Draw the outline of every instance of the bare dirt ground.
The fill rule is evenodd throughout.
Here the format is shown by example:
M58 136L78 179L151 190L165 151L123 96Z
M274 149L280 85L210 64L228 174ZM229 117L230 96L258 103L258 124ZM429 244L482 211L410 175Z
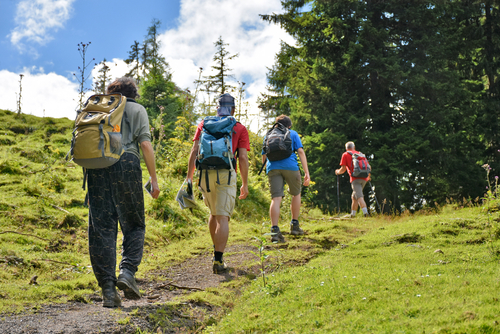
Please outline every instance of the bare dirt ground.
M121 291L122 307L113 309L103 308L101 295L97 292L89 297L90 302L72 302L64 304L53 304L14 315L0 315L0 333L18 334L93 333L137 333L137 327L142 331L160 333L195 333L201 331L207 315L216 315L221 311L210 305L192 302L175 307L164 304L177 296L199 290L216 287L223 282L231 281L239 277L248 275L253 278L260 273L255 265L256 257L251 251L256 251L256 247L248 245L233 245L226 248L225 261L231 269L228 273L218 275L212 274L212 254L207 253L172 267L156 272L148 273L144 279L138 280L139 288L145 292L140 300L132 300L124 299ZM159 322L155 314L161 308L166 320Z

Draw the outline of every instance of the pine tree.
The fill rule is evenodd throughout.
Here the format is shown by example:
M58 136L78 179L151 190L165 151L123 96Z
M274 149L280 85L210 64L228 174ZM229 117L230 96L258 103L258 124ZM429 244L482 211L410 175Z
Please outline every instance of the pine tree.
M100 66L99 70L98 71L98 76L94 78L94 86L93 91L97 94L104 94L106 93L106 89L108 85L111 81L110 73L110 69L108 65L106 63L106 58L105 58L96 66Z
M183 103L180 98L180 94L181 90L173 83L168 64L165 59L160 53L161 43L159 39L159 30L161 23L159 20L153 20L143 44L143 66L145 73L140 86L140 99L137 101L146 108L151 121L162 115L162 122L165 126L165 132L168 137L173 129L177 116L180 115L183 108ZM164 108L164 112L161 112L160 106Z
M132 50L128 51L129 56L125 61L125 63L132 66L131 70L126 74L127 77L131 77L135 78L136 82L140 84L141 72L141 49L140 44L138 41L134 41L134 45L131 45L131 49Z
M206 90L209 94L213 92L217 95L235 91L235 87L228 83L228 78L235 78L231 73L232 69L228 68L228 62L234 58L238 57L238 54L231 55L229 51L225 48L230 44L224 43L221 35L218 40L214 44L216 48L216 52L212 60L216 63L211 67L216 73L212 75L206 76L204 82L206 82Z
M315 204L331 211L335 208L336 181L334 171L338 166L345 142L354 141L357 148L370 157L373 170L373 180L380 200L387 200L386 210L399 213L403 209L415 210L427 205L444 202L448 198L476 197L481 194L480 172L477 162L481 161L482 147L479 131L475 124L478 117L477 90L481 90L477 78L469 77L474 71L468 63L478 46L471 37L471 24L478 12L477 7L466 1L462 2L449 1L437 3L421 1L412 2L367 0L315 1L284 0L284 14L263 15L263 19L280 25L296 39L296 45L283 44L275 64L270 70L268 76L273 94L266 96L261 104L268 112L290 114L296 130L304 135L304 144L318 193L314 197ZM341 189L343 208L350 206L350 185L345 178ZM307 4L310 10L303 10Z

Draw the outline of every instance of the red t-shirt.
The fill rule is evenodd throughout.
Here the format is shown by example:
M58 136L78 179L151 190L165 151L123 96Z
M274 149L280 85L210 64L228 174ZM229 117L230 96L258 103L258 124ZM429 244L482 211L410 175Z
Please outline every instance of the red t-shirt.
M352 155L347 152L344 152L341 158L340 166L346 166L348 173L350 177L350 181L351 183L356 179L362 179L366 181L368 181L369 177L365 178L354 177L351 175L353 170ZM355 153L361 153L359 152L354 150L350 150L350 152Z
M241 123L237 122L233 129L234 132L232 136L232 149L234 155L238 148L246 148L247 151L250 151L249 135L247 129ZM203 120L198 124L196 132L192 141L196 141L200 139L201 133L203 129ZM237 166L235 166L235 170L237 170Z

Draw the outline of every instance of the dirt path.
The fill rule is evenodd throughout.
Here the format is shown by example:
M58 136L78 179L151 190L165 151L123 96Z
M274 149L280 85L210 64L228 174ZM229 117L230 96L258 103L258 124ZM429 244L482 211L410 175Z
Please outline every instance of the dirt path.
M90 303L73 302L64 304L47 305L39 309L12 316L3 315L0 319L0 333L16 334L21 333L38 333L43 334L66 333L136 333L136 328L163 333L194 332L202 326L202 320L206 314L214 314L218 312L209 305L192 303L187 303L175 308L164 304L180 295L217 286L223 282L230 281L246 275L258 275L258 268L249 266L251 262L255 263L256 257L250 251L256 251L256 247L248 245L232 245L226 249L225 260L231 268L230 272L220 275L212 274L211 262L212 254L207 253L177 265L158 272L148 273L144 279L138 280L139 289L146 291L140 300L124 300L122 292L122 307L115 309L103 308L100 294L89 295ZM168 322L176 325L161 327L153 316L159 308L164 309Z

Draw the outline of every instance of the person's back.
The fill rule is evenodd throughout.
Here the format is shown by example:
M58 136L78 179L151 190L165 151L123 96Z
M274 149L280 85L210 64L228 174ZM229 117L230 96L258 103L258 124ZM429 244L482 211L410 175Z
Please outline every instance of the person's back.
M369 216L366 204L364 200L363 193L363 189L366 184L370 179L370 175L367 177L357 177L353 176L354 167L353 160L353 155L361 153L362 152L356 151L355 146L353 142L347 142L345 145L346 150L341 157L340 168L335 171L336 175L343 174L346 170L350 177L351 187L353 191L351 196L352 200L351 211L351 217L355 217L359 205L361 208L365 217Z
M154 155L150 139L148 116L145 109L139 105L134 105L132 101L128 101L124 112L127 116L122 119L122 131L126 138L122 138L122 144L125 144L125 151L118 162L106 168L88 170L89 238L89 252L93 270L99 285L102 289L104 307L117 307L121 305L121 300L117 292L116 287L124 291L125 297L129 299L137 299L142 297L136 284L135 275L142 260L145 230L144 198L142 186L142 170L140 162L139 150L140 146L152 183L152 197L157 198L160 192L156 175ZM108 86L108 93L119 93L130 99L137 97L137 86L132 78L121 78L116 80ZM116 278L116 238L118 230L118 222L123 233L122 258L119 265L120 273ZM127 118L127 124L123 124L124 118Z
M229 219L233 212L236 198L236 181L237 165L239 168L242 181L239 199L243 199L247 197L248 193L248 157L247 153L250 149L248 131L240 122L233 125L231 139L232 157L238 155L238 165L234 160L234 166L230 163L229 168L223 164L221 168L200 163L203 157L200 153L201 145L200 141L204 128L204 120L198 124L197 130L193 139L193 146L189 157L187 179L188 185L192 180L197 162L199 167L199 180L198 184L205 203L210 210L210 214L208 222L210 232L214 247L213 272L217 274L225 272L228 268L223 259L223 255L227 242L229 234ZM218 116L222 118L232 116L235 110L234 105L234 98L228 94L222 94L219 99L219 106L217 112Z
M292 219L290 223L290 234L295 235L301 235L305 233L300 227L298 219L299 218L301 201L301 176L297 158L298 153L305 174L303 185L308 187L310 180L306 156L299 136L297 132L291 129L292 123L289 117L285 115L281 115L276 118L276 123L279 123L288 129L292 143L291 147L293 151L288 157L281 160L272 161L267 158L266 151L266 142L267 138L264 138L263 144L262 159L263 164L266 164L266 171L270 187L271 199L270 211L272 240L274 242L284 242L285 240L278 226L279 220L281 202L284 195L284 183L288 184L289 188L288 191L292 196L292 202L291 207L292 215Z

